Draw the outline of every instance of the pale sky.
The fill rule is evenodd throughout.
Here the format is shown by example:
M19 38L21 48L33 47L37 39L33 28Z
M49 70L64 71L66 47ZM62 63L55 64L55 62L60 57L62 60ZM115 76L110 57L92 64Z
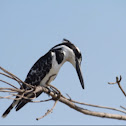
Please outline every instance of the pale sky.
M0 53L0 65L20 78L24 81L29 70L36 61L39 58L47 52L51 48L57 44L61 43L63 38L66 38L76 45L82 51L82 70L85 82L85 90L82 89L75 70L71 64L67 63L63 65L57 77L52 83L56 87L66 96L66 92L75 100L92 104L120 108L120 105L126 107L126 99L120 90L117 85L108 85L108 82L114 82L116 76L122 75L122 80L121 84L126 92L126 20L126 0L52 0L0 0L0 46L1 44ZM16 124L24 125L54 125L58 124L85 125L98 125L96 124L113 125L126 124L126 121L123 121L111 119L107 119L85 115L78 112L59 102L52 113L39 121L36 121L36 118L44 115L47 110L53 106L53 102L48 102L46 103L30 103L17 112L13 109L11 113L4 119L0 117L0 125L18 125ZM1 100L0 115L5 111L12 101L10 100ZM121 114L121 113L108 110L92 108L93 107L82 106L86 109L103 112ZM49 98L43 94L37 99L42 99Z

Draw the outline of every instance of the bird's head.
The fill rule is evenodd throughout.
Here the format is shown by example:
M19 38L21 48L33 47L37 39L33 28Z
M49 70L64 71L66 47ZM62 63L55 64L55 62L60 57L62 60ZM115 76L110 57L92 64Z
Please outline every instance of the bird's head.
M64 55L64 61L68 61L69 62L73 65L77 72L81 85L84 90L84 82L81 70L81 66L82 56L80 51L78 47L77 47L68 40L67 39L63 39L63 42L60 44L59 44L52 48L55 49L61 49Z

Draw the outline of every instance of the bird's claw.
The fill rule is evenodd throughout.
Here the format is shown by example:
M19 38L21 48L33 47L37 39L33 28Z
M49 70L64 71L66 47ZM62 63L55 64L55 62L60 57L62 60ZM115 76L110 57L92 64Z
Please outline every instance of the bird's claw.
M52 99L56 100L59 100L61 96L61 93L59 92L54 91L54 93L56 97Z

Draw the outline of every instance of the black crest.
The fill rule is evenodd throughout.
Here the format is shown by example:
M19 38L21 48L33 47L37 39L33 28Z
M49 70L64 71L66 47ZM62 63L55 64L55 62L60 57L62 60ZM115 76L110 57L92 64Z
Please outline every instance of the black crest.
M64 38L63 41L63 43L72 43L70 41Z
M75 54L76 58L81 59L82 59L82 55L81 54L78 50L77 47L68 40L64 38L62 43L59 44L53 47L52 49L56 48L56 47L64 45L68 47L73 50L74 54Z

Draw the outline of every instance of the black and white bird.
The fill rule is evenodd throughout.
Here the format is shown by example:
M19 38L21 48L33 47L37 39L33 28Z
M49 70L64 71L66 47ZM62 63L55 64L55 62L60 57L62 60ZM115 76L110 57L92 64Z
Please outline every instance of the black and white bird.
M77 72L82 88L84 89L84 83L81 71L81 66L82 56L80 51L78 47L77 47L68 40L64 39L63 38L63 42L57 45L52 48L33 65L28 74L25 80L25 82L31 85L37 86L39 85L44 86L50 84L56 77L62 65L67 61L71 63L73 65ZM15 99L13 102L9 107L3 114L2 117L6 117L13 108L15 105L16 111L17 111L23 107L28 101L23 99L16 101ZM22 85L23 87L23 88L27 89L26 85ZM40 94L42 93L38 94L37 93L37 98Z

